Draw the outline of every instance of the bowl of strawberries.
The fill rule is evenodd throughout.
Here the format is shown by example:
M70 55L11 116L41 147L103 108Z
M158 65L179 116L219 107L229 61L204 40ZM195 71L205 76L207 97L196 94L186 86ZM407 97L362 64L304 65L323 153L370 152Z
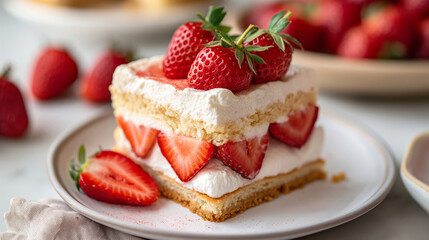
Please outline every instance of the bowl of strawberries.
M253 6L242 14L237 21L237 26L246 26L251 23L265 28L274 14L282 10L288 10L294 12L289 20L293 21L284 32L294 37L302 44L302 49L296 45L293 60L295 64L311 67L316 71L320 88L326 91L352 95L382 97L428 96L429 91L429 0L398 0L394 1L366 0L324 0L318 1L310 0L300 1L263 2Z

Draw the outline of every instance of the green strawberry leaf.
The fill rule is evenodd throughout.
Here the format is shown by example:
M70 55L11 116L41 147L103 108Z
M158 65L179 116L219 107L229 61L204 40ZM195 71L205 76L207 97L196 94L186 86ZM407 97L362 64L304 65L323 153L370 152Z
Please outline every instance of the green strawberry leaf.
M229 48L234 47L229 43L227 42L222 39L220 42L222 47L227 48Z
M255 62L262 64L266 64L266 62L260 57L258 55L252 54L249 53L249 54Z
M263 46L265 47L257 46L250 45L246 47L246 50L249 52L257 52L264 51L272 47L273 46Z
M300 42L298 40L291 36L287 34L281 34L281 36L292 42L297 45L302 49L304 49L304 48ZM288 42L287 40L286 42Z
M261 29L253 33L247 38L246 37L245 43L248 43L252 41L263 34L266 33L266 30Z
M220 24L221 22L224 18L226 14L223 7L216 7L210 6L209 9L209 11L207 15L207 18L210 23L215 26Z
M256 72L254 66L253 60L251 56L249 55L251 54L246 54L246 59L249 66L253 73L256 74Z
M217 31L228 33L231 29L231 27L222 25L220 25L226 14L226 11L224 11L224 7L216 7L210 6L206 17L199 13L197 16L203 22L202 29L211 31L214 33Z
M85 154L85 149L83 145L81 145L78 152L78 159L80 164L84 164L86 160L85 158L86 152Z
M272 29L283 17L287 11L285 10L283 11L282 11L278 13L273 16L269 23L268 29Z
M207 44L204 44L205 47L210 47L221 46L221 42L219 41L213 41L215 42L211 42Z
M236 46L235 51L235 56L239 64L240 69L242 64L244 58L244 54L243 51L242 51L238 48Z
M229 36L227 36L229 35L225 33L220 31L216 31L217 33L221 38L221 40L225 41L226 42L231 45L234 45L234 40Z
M216 29L222 32L227 33L231 30L231 27L222 25L220 25L216 27Z
M290 23L290 21L280 21L270 30L273 32L278 33L284 30Z
M84 146L82 145L81 145L78 150L78 165L75 164L75 160L73 158L70 164L70 167L69 172L70 176L75 183L78 190L80 190L79 182L80 176L83 171L90 161L90 159L86 159L86 155ZM97 152L95 155L98 154Z
M75 173L73 170L69 170L70 175L73 180L76 181L77 177L76 171Z
M283 38L277 34L270 34L272 37L277 46L283 51L285 51L284 38Z

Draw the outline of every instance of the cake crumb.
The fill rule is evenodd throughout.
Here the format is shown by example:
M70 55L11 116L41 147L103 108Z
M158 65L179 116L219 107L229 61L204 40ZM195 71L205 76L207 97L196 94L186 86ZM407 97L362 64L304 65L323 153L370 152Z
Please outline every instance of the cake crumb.
M332 182L337 183L341 181L345 180L346 176L347 175L343 172L340 172L340 173L332 175L331 180Z

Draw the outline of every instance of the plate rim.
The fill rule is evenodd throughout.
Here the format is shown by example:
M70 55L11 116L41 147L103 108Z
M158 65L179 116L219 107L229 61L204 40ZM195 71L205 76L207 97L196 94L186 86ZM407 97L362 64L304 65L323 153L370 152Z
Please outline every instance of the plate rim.
M76 125L63 132L54 140L49 148L48 153L47 168L49 181L61 198L73 209L79 213L99 223L116 229L123 232L138 234L142 233L149 237L166 237L172 239L177 239L181 238L194 239L202 238L211 239L219 238L238 239L259 239L262 237L272 239L283 237L298 237L307 235L328 229L350 221L366 213L374 208L383 201L393 186L397 173L396 167L392 152L384 140L367 127L361 123L332 114L325 111L321 111L321 115L325 118L339 122L354 130L359 132L362 136L368 138L377 148L382 155L385 163L385 173L383 181L374 193L358 207L344 214L330 220L315 224L307 225L291 230L283 231L277 231L269 233L239 234L219 234L215 235L200 233L169 231L161 229L157 230L152 227L141 226L137 226L103 214L89 208L74 198L65 188L61 182L59 175L56 171L56 164L55 157L60 146L70 138L87 127L105 118L112 117L112 111L108 111L97 114L91 118Z

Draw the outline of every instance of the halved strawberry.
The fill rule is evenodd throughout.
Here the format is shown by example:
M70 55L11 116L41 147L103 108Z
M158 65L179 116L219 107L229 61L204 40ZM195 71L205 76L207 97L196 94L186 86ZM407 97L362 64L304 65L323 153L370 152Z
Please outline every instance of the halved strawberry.
M76 183L78 189L82 189L89 197L101 201L115 204L138 205L149 205L156 201L158 197L158 186L151 176L147 173L138 165L124 155L111 151L102 151L87 159L85 156L85 148L81 146L78 153L80 166L76 166L73 160L71 166L70 175Z
M159 132L158 130L143 126L144 125L138 125L138 126L131 122L124 120L122 116L117 117L117 121L123 132L130 143L133 151L137 156L142 158L146 157L149 152L152 148L156 140L156 138Z
M313 129L318 116L318 107L313 105L308 105L305 109L301 110L291 113L288 117L288 121L281 123L272 123L269 129L271 136L293 147L301 148L301 146L305 144L309 137Z
M181 181L186 182L192 179L197 173L200 170L205 166L212 157L214 152L214 145L206 141L184 136L161 132L157 137L158 144L163 155L168 161L175 172Z
M256 137L249 140L245 140L237 142L229 142L220 146L216 148L215 156L219 159L226 165L238 173L244 178L253 179L257 176L262 165L263 160L269 143L269 135L267 132L264 136Z

